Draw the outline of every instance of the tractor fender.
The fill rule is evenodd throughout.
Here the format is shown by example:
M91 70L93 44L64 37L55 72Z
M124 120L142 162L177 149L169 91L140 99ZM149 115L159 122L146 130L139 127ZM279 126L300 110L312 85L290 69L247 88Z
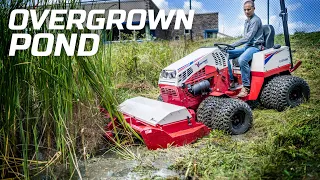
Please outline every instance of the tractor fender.
M261 91L262 87L264 83L265 77L263 76L254 76L253 74L252 78L250 92L248 99L249 100L257 100Z

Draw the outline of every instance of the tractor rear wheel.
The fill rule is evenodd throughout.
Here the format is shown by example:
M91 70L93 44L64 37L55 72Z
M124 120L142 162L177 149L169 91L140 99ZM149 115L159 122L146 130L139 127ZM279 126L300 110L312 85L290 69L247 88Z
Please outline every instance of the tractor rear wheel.
M288 75L281 79L283 80L278 82L279 84L277 87L277 94L276 99L277 101L275 109L279 110L277 111L282 111L289 107L292 108L298 106L304 102L304 101L308 101L310 97L310 89L307 83L301 78L293 76Z
M252 112L249 106L244 102L240 100L228 98L209 97L203 101L199 106L197 112L197 121L201 122L210 128L213 129L223 130L230 134L235 134L233 135L241 134L245 133L251 127L252 123Z
M295 107L299 105L305 101L305 100L309 100L310 94L310 89L307 83L301 78L289 75L282 75L284 76L279 76L275 77L268 82L265 86L262 92L260 97L261 103L264 107L269 108L275 109L279 111L282 111L289 107Z
M246 101L246 102L252 110L253 110L259 106L260 104L259 100L250 100Z
M260 96L260 101L263 106L264 107L270 109L275 109L276 105L277 102L276 102L277 88L278 84L276 84L283 80L283 76L277 76L275 77L274 77L265 84L265 86L264 86Z

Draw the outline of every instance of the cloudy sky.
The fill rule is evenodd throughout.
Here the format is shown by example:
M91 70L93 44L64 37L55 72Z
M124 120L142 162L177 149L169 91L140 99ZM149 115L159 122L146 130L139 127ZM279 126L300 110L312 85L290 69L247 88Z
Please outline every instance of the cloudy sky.
M219 12L219 32L234 36L242 35L243 30L243 26L245 18L246 18L243 12L243 4L244 0L192 0L191 4L193 9L198 13ZM304 32L320 31L320 0L286 0L286 4L288 9L289 16L289 20L288 24L290 33L293 33L297 31L306 31ZM279 16L280 10L280 5L279 0L270 0L270 22L275 28L277 33L282 33L282 22ZM170 9L189 9L189 0L153 0L156 5L161 9L169 10ZM255 13L262 19L263 24L267 24L267 0L256 0L256 9Z

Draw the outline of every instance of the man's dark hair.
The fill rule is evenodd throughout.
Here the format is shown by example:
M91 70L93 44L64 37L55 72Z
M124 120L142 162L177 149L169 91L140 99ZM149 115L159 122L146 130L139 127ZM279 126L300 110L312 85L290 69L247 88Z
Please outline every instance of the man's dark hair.
M249 3L253 6L251 7L255 7L254 0L247 0L244 4L244 5Z

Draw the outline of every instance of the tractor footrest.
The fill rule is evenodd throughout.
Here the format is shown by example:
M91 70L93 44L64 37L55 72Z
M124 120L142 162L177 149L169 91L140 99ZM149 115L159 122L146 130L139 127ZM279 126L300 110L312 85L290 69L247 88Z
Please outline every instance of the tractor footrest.
M243 86L244 85L240 84L236 83L234 88L230 88L231 91L233 91L241 89ZM225 93L228 94L228 91Z

